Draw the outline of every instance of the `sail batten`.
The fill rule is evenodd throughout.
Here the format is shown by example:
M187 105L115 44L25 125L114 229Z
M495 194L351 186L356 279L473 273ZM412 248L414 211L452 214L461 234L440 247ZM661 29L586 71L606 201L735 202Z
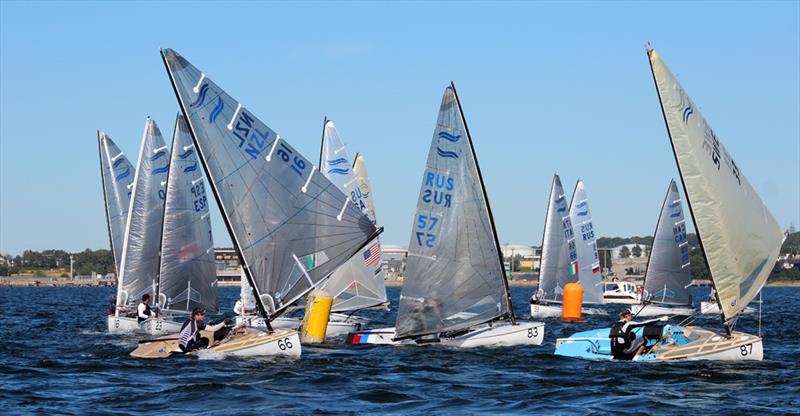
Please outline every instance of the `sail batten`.
M495 231L472 144L454 87L450 85L445 90L431 144L421 186L411 234L407 268L399 304L396 328L396 339L400 339L461 330L504 316L512 314L506 286L505 275Z
M332 311L337 312L351 311L383 305L388 302L384 280L384 272L381 266L381 250L379 238L374 238L365 249L357 253L344 264L334 271L322 287L334 297ZM319 171L349 198L349 202L364 214L369 216L369 209L366 199L350 161L346 147L339 137L338 131L332 121L326 118L324 122L319 167ZM373 222L375 217L369 217Z
M161 241L165 192L164 186L169 168L169 152L159 129L153 120L148 119L146 123L132 188L121 261L117 301L119 306L133 307L143 295L152 291L157 282L159 269L159 252Z
M644 289L652 302L667 305L692 305L692 300L689 287L692 279L689 267L689 248L682 203L675 181L672 179L665 196L657 223L652 246L650 251L646 273L643 284Z
M648 55L654 82L689 208L708 267L724 321L731 321L756 297L765 283L776 260L784 237L779 225L703 116L655 51L650 49Z
M214 312L219 311L216 283L216 269L213 248L213 240L209 212L209 202L206 194L204 181L191 137L183 115L177 115L173 138L169 175L167 180L161 248L159 276L159 307L174 311L191 312L196 306Z
M164 49L162 56L201 161L231 237L243 263L243 271L253 287L260 312L267 317L274 317L310 291L338 267L380 233L369 218L347 202L347 197L322 175L312 175L313 165L287 142L172 49Z

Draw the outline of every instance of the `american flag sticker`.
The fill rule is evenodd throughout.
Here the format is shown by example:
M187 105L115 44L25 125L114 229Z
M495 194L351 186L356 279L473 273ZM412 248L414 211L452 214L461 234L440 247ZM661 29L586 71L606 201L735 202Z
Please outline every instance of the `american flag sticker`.
M378 264L380 259L380 246L376 243L366 250L363 253L364 262L366 266L374 266Z

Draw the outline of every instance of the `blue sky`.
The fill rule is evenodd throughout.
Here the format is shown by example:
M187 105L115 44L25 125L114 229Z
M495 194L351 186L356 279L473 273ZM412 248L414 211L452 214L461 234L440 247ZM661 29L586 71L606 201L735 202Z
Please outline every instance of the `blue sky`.
M175 48L312 160L318 155L323 115L333 118L350 152L364 152L375 193L378 219L385 228L383 243L407 245L416 199L442 93L450 79L456 82L487 186L501 242L540 245L547 197L553 172L558 172L569 191L579 177L585 180L599 236L651 235L669 179L678 176L645 55L645 41L653 43L783 227L800 226L800 7L798 2L749 3L389 3L111 3L0 3L0 252L20 253L25 249L63 248L71 251L108 246L97 158L96 129L106 130L131 158L135 159L146 116L151 116L169 133L178 107L158 52L161 47ZM213 227L217 246L231 245L216 208Z

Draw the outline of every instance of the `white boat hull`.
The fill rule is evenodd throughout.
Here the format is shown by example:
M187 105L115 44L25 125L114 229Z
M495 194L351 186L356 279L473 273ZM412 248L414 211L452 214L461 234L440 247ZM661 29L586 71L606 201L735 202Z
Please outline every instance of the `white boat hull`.
M700 312L703 314L721 314L719 306L715 301L702 301L700 305ZM756 312L755 308L748 306L739 314L752 314Z
M277 329L271 333L262 330L257 328L247 328L248 335L243 337L234 336L208 349L229 356L243 357L262 356L292 356L299 357L301 354L301 345L299 335L296 331L285 329Z
M138 320L137 318L123 317L116 316L112 315L108 315L107 320L107 328L109 333L116 334L129 334L138 332L140 330Z
M369 322L363 318L351 317L348 321L343 320L348 318L347 315L331 314L326 331L326 338L336 338L345 336L350 333L360 331L364 322ZM302 324L302 319L298 318L292 318L280 317L273 320L271 324L274 329L281 328L299 331ZM236 316L236 324L246 326L258 328L266 328L266 323L263 317L253 316Z
M544 323L538 322L519 322L515 325L505 322L491 325L481 325L468 331L467 333L452 337L442 337L436 342L420 342L410 339L398 341L393 341L395 334L395 328L387 328L363 331L348 336L348 343L355 345L371 344L376 345L440 345L459 348L493 347L529 345L540 345L544 337Z
M639 304L631 306L631 311L634 316L644 317L661 316L667 315L668 316L690 316L694 314L695 310L687 306L681 307L680 306L672 307L661 306L652 304L646 306Z
M182 327L182 323L181 323L160 318L150 318L139 323L139 330L148 335L159 336L179 332Z
M533 303L531 306L531 319L561 318L562 314L562 308L561 304L541 304ZM582 314L587 315L606 315L609 313L603 309L595 308L582 308Z

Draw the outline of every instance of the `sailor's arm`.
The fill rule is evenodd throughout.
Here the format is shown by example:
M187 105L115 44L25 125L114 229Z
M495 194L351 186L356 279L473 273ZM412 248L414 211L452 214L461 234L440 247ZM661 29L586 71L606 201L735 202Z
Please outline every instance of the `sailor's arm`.
M627 326L630 328L634 328L646 326L654 324L659 322L663 320L660 318L656 318L654 319L653 319L641 322L630 321Z

